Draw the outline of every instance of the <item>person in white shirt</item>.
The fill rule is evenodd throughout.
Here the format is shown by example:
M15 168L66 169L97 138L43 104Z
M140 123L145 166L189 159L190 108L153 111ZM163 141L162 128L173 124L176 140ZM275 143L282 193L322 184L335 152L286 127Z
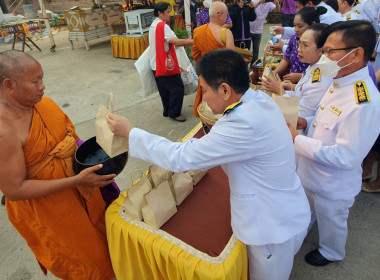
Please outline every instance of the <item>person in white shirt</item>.
M371 56L375 43L375 31L370 22L362 20L350 20L332 24L328 29L329 35L322 50L323 55L317 65L325 76L334 77L333 82L323 97L315 116L307 118L298 118L297 129L305 129L306 136L300 135L294 128L288 125L293 136L296 154L300 157L297 172L308 196L312 212L312 220L310 227L317 220L319 233L319 248L308 253L304 258L308 263L315 266L324 266L333 261L339 261L345 259L345 248L348 232L347 222L349 211L353 204L356 196L361 191L362 177L362 170L361 163L371 148L378 136L380 131L379 121L380 117L380 95L369 75L367 64Z
M250 34L252 42L252 46L253 60L254 61L258 59L260 45L263 29L264 22L269 12L274 11L280 11L280 5L278 0L276 0L273 2L267 2L264 0L252 0L254 7L256 15L257 16L255 20L250 22Z
M174 120L182 122L186 120L186 119L181 113L184 95L184 86L180 74L155 77L156 82L163 106L163 117L169 117ZM166 2L160 2L155 5L154 11L155 19L152 23L149 30L149 41L150 49L149 47L150 66L154 74L156 74L156 56L157 52L156 41L156 28L158 23L163 22L169 23L171 10L170 4ZM176 46L190 46L194 43L192 39L178 39L174 32L170 28L168 24L165 24L164 29L164 48L166 52L169 50L169 44L172 44Z
M281 82L280 78L277 74L277 81L273 80L266 76L265 75L261 82L262 85L261 90L267 90L279 95L292 96L299 97L298 112L299 116L304 118L314 116L316 111L323 96L326 91L332 83L332 78L323 76L316 63L318 62L322 54L322 48L326 39L324 32L327 26L326 24L315 24L309 26L300 38L298 45L298 55L301 62L310 64L300 80L293 89L291 83L289 88L289 83Z
M361 14L361 12L354 8L354 5L356 0L337 0L338 2L338 8L339 6L338 12L341 14L342 18L344 21L349 20L358 20L365 19Z
M226 49L218 49L208 53L196 64L203 93L203 98L215 114L224 114L211 129L209 133L198 139L192 139L182 143L170 141L137 128L126 118L111 113L106 118L112 131L117 135L129 138L129 152L131 156L149 161L165 169L177 172L202 168L209 168L221 165L229 180L231 209L231 225L235 236L247 245L250 270L250 279L268 279L287 280L292 270L293 260L303 241L310 219L310 207L295 170L295 156L291 136L281 112L277 105L267 94L250 89L248 69L242 56L234 50Z

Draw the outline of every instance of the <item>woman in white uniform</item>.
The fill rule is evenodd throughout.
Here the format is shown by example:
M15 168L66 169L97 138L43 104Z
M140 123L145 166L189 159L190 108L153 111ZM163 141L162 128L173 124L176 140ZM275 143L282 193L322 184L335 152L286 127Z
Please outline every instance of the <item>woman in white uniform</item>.
M298 106L299 116L304 118L315 115L317 109L320 101L326 91L332 82L332 78L324 77L316 64L319 60L322 54L321 50L326 38L323 31L327 26L327 24L315 24L308 27L301 37L298 46L298 56L301 62L310 64L300 80L295 86L294 90L285 91L284 87L291 84L286 84L286 81L282 82L277 74L278 82L266 76L261 82L263 91L264 89L279 95L292 96L296 96L300 98Z

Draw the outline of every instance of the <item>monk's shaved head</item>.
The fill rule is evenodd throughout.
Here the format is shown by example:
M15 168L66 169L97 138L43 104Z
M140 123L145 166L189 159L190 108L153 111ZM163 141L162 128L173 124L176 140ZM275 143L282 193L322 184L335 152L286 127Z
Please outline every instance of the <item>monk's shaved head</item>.
M38 63L32 56L26 53L20 51L14 50L10 50L8 51L0 52L0 88L3 87L3 81L8 78L13 80L17 80L20 75L25 74L25 69L24 67L25 63L35 62Z
M215 18L219 15L217 14L223 13L227 14L228 10L227 11L227 6L222 2L217 1L212 3L209 10L209 14L210 18Z

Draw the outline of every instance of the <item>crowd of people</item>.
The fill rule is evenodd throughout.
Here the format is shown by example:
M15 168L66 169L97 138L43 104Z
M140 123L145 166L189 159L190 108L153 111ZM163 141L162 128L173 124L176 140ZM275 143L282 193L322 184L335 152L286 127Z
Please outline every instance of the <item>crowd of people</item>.
M154 75L163 107L163 116L182 122L187 119L181 113L185 91L174 46L191 46L199 81L194 107L194 115L200 102L207 102L213 113L223 115L205 136L182 143L170 141L135 127L127 118L112 113L106 117L113 134L128 138L130 155L175 172L221 166L229 179L231 208L231 225L235 236L247 245L250 279L288 279L292 270L294 257L314 223L318 222L319 246L305 256L306 262L314 266L322 266L345 259L349 211L360 191L380 192L380 176L362 184L363 180L373 179L373 164L379 160L380 98L378 87L380 72L370 62L376 55L379 18L372 15L380 10L373 0L356 5L355 1L288 0L269 2L261 0L244 1L240 0L229 6L215 0L207 3L208 14L192 21L195 27L193 38L179 39L170 27L173 3L163 1L156 3L154 10L155 19L150 27L149 35L150 69ZM79 140L72 122L51 99L44 97L43 71L39 62L25 52L7 51L0 54L0 161L9 163L0 170L0 190L4 193L10 221L27 242L45 274L48 270L62 279L112 279L114 275L109 257L104 221L105 204L98 189L113 182L114 174L100 176L95 173L102 165L86 169L75 176L72 167L72 158ZM236 51L236 47L251 47L256 58L265 16L272 10L282 11L282 26L275 26L274 31L290 41L286 44L279 43L278 49L285 49L283 59L275 70L276 80L264 76L261 80L262 89L279 95L299 97L297 128L285 121L279 108L269 95L259 90L250 89L248 62Z

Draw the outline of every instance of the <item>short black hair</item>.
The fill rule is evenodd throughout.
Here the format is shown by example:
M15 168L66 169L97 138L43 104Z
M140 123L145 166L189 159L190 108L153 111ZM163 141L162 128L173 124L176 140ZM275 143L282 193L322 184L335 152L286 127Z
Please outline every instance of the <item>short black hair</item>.
M315 24L311 25L306 29L314 31L314 37L317 48L322 48L327 38L327 35L326 30L328 26L328 24L320 23Z
M157 17L159 16L158 12L164 13L170 5L168 4L170 3L164 2L160 2L156 4L154 8L154 16Z
M376 43L376 32L371 23L365 20L350 20L348 21L342 21L336 22L327 27L327 38L332 32L342 33L342 40L346 47L360 47L364 49L364 61L367 63L371 57L375 47ZM348 52L352 50L347 50Z
M353 4L357 1L353 0L342 0L345 1L350 5L348 6L353 6Z
M324 7L304 7L296 13L296 15L300 15L302 19L306 24L311 25L314 23L319 23L320 21L320 15L321 15L327 12L327 9Z
M227 83L237 94L243 94L249 89L249 74L247 65L241 54L231 49L218 49L210 52L203 56L196 65L197 74L202 77L213 90L217 90L222 83Z

